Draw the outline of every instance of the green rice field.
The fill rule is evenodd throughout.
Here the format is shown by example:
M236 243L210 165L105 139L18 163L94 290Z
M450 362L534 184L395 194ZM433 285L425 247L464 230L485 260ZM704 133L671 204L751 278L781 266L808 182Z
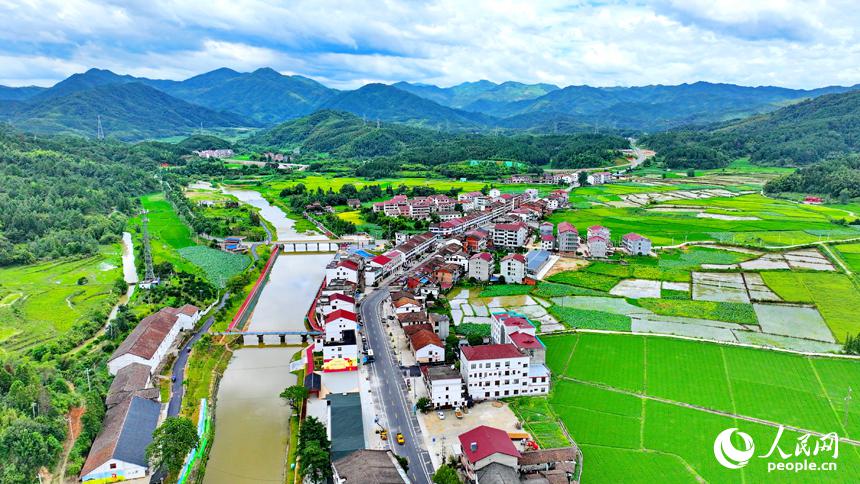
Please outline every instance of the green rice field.
M783 353L666 338L631 335L569 334L542 337L547 347L547 363L554 375L553 391L547 398L525 397L512 402L512 409L524 420L526 429L537 429L536 438L542 446L558 445L558 434L551 429L559 419L584 453L583 482L766 482L856 482L860 477L860 448L840 442L837 471L810 473L767 472L767 459L753 458L747 466L737 470L724 469L713 457L714 438L725 429L734 427L753 436L757 456L766 454L777 433L777 427L742 419L750 416L779 424L856 439L860 434L860 404L845 398L854 382L860 381L860 361L829 358L811 358ZM793 453L799 433L786 430L779 442L780 448ZM822 462L823 454L809 460ZM544 400L547 405L530 400Z

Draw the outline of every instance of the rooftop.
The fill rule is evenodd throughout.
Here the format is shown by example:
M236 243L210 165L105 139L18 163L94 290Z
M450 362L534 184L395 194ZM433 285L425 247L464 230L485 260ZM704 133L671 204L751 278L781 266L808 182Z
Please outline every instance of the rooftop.
M125 339L109 359L113 360L125 354L131 354L146 359L152 358L177 321L179 313L186 314L183 310L190 310L185 306L179 309L170 307L166 307L143 319ZM195 307L187 305L191 308Z
M461 346L461 353L467 360L471 361L497 359L518 358L524 356L513 344L489 344L491 345L467 346Z
M341 309L338 309L326 316L326 323L331 322L341 317L352 321L358 321L355 313Z
M143 398L134 396L107 410L100 432L93 442L89 453L81 471L81 476L87 475L108 461L114 459L147 467L148 462L145 456L145 451L152 438L152 434L157 425L161 408L159 403Z
M400 484L408 482L404 477L401 469L390 451L382 450L360 449L346 456L334 461L333 465L339 478L344 480L348 484L376 483L381 484Z
M458 436L464 454L470 462L475 463L485 458L497 453L501 453L519 458L521 455L512 442L507 433L503 430L485 425L481 425Z

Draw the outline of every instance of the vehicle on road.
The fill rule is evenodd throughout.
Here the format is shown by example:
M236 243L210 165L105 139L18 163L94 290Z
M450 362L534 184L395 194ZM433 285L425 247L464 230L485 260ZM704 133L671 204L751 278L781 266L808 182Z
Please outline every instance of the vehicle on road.
M397 443L401 445L404 445L405 443L405 439L402 433L397 433L396 438Z
M388 433L387 430L383 429L380 433L379 432L381 440L385 441L388 437Z
M368 349L367 352L366 361L369 362L373 362L374 360L374 353L372 349Z
M445 420L445 414L441 411L437 411L437 415L440 420Z
M456 418L458 419L462 419L464 415L461 409L460 408L456 408L454 413Z
M172 375L171 378L171 382L175 382L176 380L176 375Z

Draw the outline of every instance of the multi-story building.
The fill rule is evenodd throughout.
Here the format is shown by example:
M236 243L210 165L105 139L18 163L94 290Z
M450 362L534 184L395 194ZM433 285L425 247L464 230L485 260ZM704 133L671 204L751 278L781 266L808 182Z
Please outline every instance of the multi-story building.
M559 252L565 252L574 253L579 247L579 235L577 230L573 225L568 222L561 222L558 226L558 248Z
M556 242L556 238L552 235L541 235L541 249L547 251L551 251L555 250Z
M528 231L527 227L522 221L510 223L498 223L493 226L493 244L497 249L501 248L514 249L519 248L524 246Z
M460 444L460 458L467 482L475 483L480 482L492 482L519 483L518 464L521 454L513 444L509 435L504 430L482 425L460 435L458 439Z
M529 357L523 354L512 344L492 344L476 346L461 346L460 363L460 369L467 392L475 401L521 395L528 393L529 383Z
M547 221L540 224L539 228L539 232L541 236L546 235L553 235L554 233L554 226L552 222Z
M465 405L466 401L463 389L463 383L462 376L457 371L446 365L422 367L422 372L424 376L424 380L428 390L428 395L434 408L451 407L459 407Z
M421 329L409 335L409 342L418 364L442 362L445 360L445 350L444 345L438 335L431 329Z
M485 250L489 239L489 232L486 230L478 228L470 231L465 234L464 241L464 249L469 252L476 252Z
M342 279L358 285L360 270L358 262L350 259L338 259L330 262L326 268L326 280Z
M587 241L587 245L589 252L589 256L597 258L603 258L607 256L609 244L608 239L600 235L596 235L588 237Z
M468 277L480 281L489 281L493 270L494 264L492 254L485 252L480 252L475 254L469 259L468 272Z
M358 349L355 329L341 331L339 339L327 339L323 344L323 372L357 371L358 367Z
M521 254L512 254L514 253L506 255L501 261L500 268L500 273L506 283L522 284L525 278L526 272L526 264L525 257Z
M590 238L594 236L600 236L608 240L610 239L610 230L603 226L598 225L594 225L587 228L587 238Z
M622 238L622 246L626 251L632 255L648 255L651 251L651 243L650 239L635 233L627 233Z

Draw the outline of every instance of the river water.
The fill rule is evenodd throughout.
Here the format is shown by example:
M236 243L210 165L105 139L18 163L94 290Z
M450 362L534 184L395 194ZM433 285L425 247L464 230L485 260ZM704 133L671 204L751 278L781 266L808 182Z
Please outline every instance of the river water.
M291 411L288 404L278 396L283 389L296 383L296 378L289 370L289 363L295 353L302 348L295 347L246 347L235 351L220 383L215 410L215 435L204 479L204 484L243 484L284 481L286 453L289 435L288 424ZM253 330L305 330L304 317L323 278L326 264L331 258L330 254L280 255L272 270L268 282L260 296L247 328ZM256 192L248 190L224 190L244 202L261 209L259 214L276 228L278 240L310 238L294 231L294 221L288 218L280 208L271 205ZM291 338L288 342L299 343L300 337Z

